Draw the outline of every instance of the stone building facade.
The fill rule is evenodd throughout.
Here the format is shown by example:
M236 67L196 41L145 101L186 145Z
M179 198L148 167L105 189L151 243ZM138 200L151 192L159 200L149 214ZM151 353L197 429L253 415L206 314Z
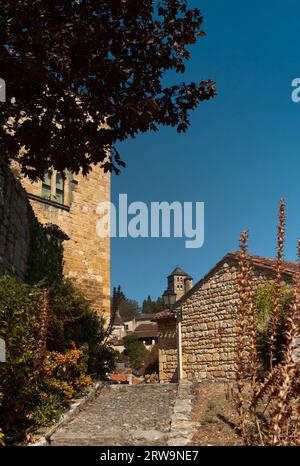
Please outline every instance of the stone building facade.
M235 372L236 317L239 303L238 284L238 253L229 253L203 278L190 290L176 302L174 308L180 311L175 318L175 312L165 310L156 316L159 334L159 350L160 382L176 381L178 377L178 330L180 321L181 333L181 343L182 377L188 379L215 380L233 380ZM274 279L274 260L255 256L250 256L253 272L253 283L257 287ZM282 277L284 283L288 285L292 283L293 274L297 263L285 262Z
M96 226L99 219L97 212L97 207L100 202L110 202L110 174L105 172L97 165L88 176L67 174L65 178L55 171L47 173L43 182L37 182L31 183L29 179L25 178L21 180L22 184L26 191L35 214L39 221L43 224L56 224L70 239L64 243L64 276L71 278L83 292L99 315L104 315L109 320L110 308L110 237L100 238L96 233Z
M154 317L158 325L158 338L159 360L159 378L160 382L178 382L178 344L177 323L175 317L168 311L163 311Z

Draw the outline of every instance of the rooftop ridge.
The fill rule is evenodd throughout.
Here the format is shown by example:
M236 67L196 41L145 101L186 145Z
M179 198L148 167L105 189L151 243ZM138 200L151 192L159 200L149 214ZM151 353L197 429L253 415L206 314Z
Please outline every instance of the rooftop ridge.
M213 267L186 293L175 303L174 307L179 306L184 300L195 292L202 282L208 278L221 264L227 260L232 260L239 261L240 251L232 251L234 252L229 252ZM250 254L246 254L251 263L252 267L255 267L267 270L274 270L277 261L276 257L272 258ZM297 261L289 261L283 260L281 270L283 274L292 276L296 272L300 266ZM166 319L174 319L175 317L174 313L170 312L170 311L166 309L155 315L154 321Z

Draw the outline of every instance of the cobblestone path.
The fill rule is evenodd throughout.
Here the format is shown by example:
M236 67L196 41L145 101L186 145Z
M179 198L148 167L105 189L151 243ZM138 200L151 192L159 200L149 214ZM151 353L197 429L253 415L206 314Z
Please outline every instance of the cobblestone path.
M95 399L85 404L83 409L70 421L54 433L50 439L50 445L167 445L167 435L170 429L170 423L177 390L177 386L173 384L165 385L119 385L107 386L102 389Z

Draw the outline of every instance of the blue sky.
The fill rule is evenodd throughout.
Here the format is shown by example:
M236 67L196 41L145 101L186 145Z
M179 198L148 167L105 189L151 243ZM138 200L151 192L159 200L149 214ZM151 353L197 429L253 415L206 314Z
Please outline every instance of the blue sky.
M116 238L112 240L112 287L120 284L128 297L141 301L149 294L154 298L162 294L166 286L166 276L178 264L198 281L226 252L238 249L239 232L243 229L250 229L250 253L272 257L275 253L278 202L282 195L287 201L287 229L286 258L294 261L297 238L300 234L300 105L291 101L291 81L300 76L300 57L299 34L300 2L293 0L252 1L228 0L200 0L189 2L200 7L205 19L204 26L207 36L192 48L192 58L188 63L184 81L212 79L217 83L218 96L210 102L201 104L191 116L191 126L187 133L177 134L175 129L163 128L157 133L148 133L119 145L119 149L128 166L119 177L112 176L112 200L116 203L119 193L128 193L128 201L205 201L205 243L201 249L185 249L184 239L173 238L149 239Z

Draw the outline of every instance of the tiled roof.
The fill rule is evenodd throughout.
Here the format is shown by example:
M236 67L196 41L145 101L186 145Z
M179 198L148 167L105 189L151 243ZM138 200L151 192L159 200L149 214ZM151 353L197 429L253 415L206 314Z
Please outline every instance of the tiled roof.
M169 276L169 277L174 276L178 276L176 275L183 276L184 276L191 279L193 278L185 272L183 271L181 267L177 266Z
M136 319L136 321L148 320L152 320L153 316L153 314L149 314L141 313Z
M201 279L184 295L175 303L175 307L180 305L185 299L193 294L205 280L215 273L219 266L228 260L239 261L240 253L238 252L229 252ZM253 255L247 255L248 258L252 267L258 269L264 270L275 271L276 259ZM282 266L282 273L283 275L292 277L297 269L298 263L289 261L283 261Z
M134 334L135 335L139 338L156 338L158 335L158 331L157 324L155 323L151 323L149 324L141 324L135 329Z
M180 306L183 301L188 297L192 295L201 285L207 278L214 274L218 267L222 264L228 260L238 261L240 252L230 252L225 255L204 277L200 280L183 296L175 303L175 307ZM274 271L276 263L276 259L268 258L260 256L248 255L248 257L253 268L265 270ZM297 270L298 264L297 262L283 261L282 266L282 273L283 275L292 277L296 270ZM168 310L164 310L154 316L153 321L172 320L176 319L174 313Z
M276 264L276 259L268 258L260 256L250 255L248 255L249 260L250 259L252 267L260 267L264 269L268 269L273 270ZM283 261L282 266L282 273L291 274L291 275L297 270L298 264L297 262L285 261ZM237 252L233 253L228 253L227 256L234 258L239 259L239 254L240 253Z
M153 319L154 322L158 321L169 320L174 320L175 318L175 314L169 310L167 309L155 314L155 315Z

